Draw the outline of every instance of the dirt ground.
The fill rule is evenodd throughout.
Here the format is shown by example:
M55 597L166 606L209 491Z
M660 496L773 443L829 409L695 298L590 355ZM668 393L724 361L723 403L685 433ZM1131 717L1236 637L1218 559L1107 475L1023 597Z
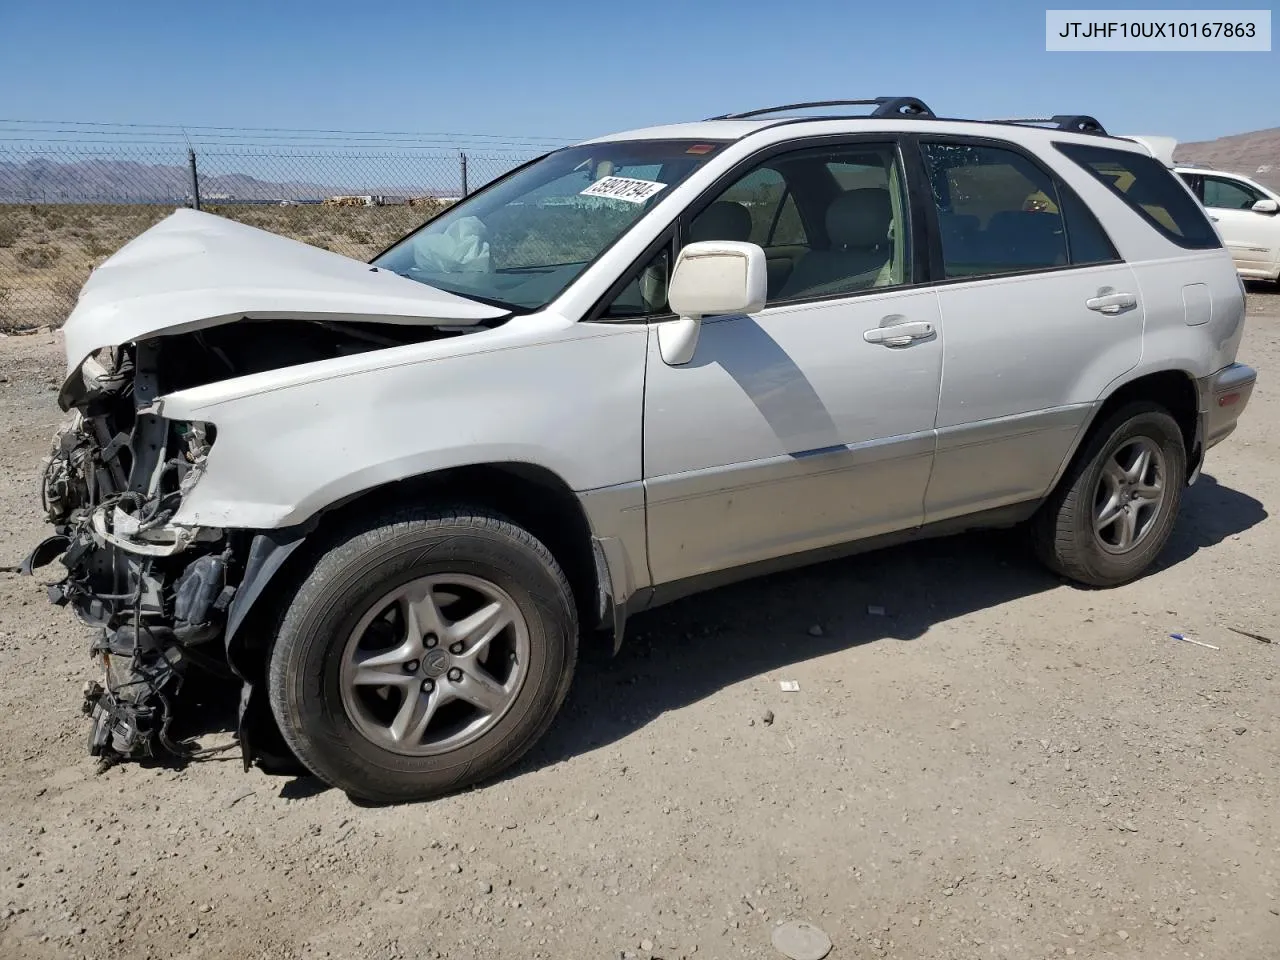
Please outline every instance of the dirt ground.
M1262 376L1238 433L1211 454L1204 478L1188 492L1174 538L1153 574L1125 588L1099 593L1068 587L1034 565L1015 533L971 535L893 550L723 589L638 618L618 659L588 657L552 733L502 781L431 804L365 807L311 779L244 773L234 752L178 769L124 765L100 774L86 753L79 687L92 673L84 628L46 602L40 583L0 572L0 958L467 958L775 958L769 934L780 920L807 918L830 934L837 958L1274 958L1280 954L1280 686L1280 523L1268 513L1280 500L1280 293L1254 289L1242 355ZM33 475L60 416L52 399L62 360L55 334L0 339L0 565L14 564L41 535ZM1231 625L1275 637L1269 646L1226 630ZM1179 631L1219 649L1175 642ZM781 693L779 680L798 680L799 692Z

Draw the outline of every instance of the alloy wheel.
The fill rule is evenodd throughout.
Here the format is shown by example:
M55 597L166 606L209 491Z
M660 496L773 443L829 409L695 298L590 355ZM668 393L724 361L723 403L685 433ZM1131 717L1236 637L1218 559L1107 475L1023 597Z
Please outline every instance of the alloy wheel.
M372 605L351 633L343 650L340 678L342 703L350 720L364 737L383 749L406 756L429 756L457 749L477 739L494 726L510 708L524 681L529 661L529 627L514 600L501 588L484 578L461 574L442 574L415 579L393 590Z
M1167 477L1165 458L1160 446L1152 438L1140 436L1123 443L1106 460L1095 492L1093 516L1094 533L1100 546L1111 554L1126 554L1140 543L1156 525L1164 502Z

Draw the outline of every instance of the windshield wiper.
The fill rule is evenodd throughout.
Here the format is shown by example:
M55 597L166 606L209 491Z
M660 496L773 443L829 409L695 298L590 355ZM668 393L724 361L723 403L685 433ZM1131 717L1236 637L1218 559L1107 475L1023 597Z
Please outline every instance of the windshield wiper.
M495 269L494 272L502 274L521 273L550 273L565 267L585 265L585 261L572 261L566 263L542 265L515 266Z
M517 313L527 312L531 309L527 306L480 295L465 288L459 289L441 283L438 279L439 275L426 272L411 266L406 272L391 271L404 278L465 299Z

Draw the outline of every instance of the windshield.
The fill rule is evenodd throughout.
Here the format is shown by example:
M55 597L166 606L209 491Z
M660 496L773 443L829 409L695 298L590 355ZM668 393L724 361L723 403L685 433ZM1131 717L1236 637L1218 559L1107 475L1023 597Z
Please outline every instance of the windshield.
M719 143L683 141L629 141L572 147L548 155L452 207L375 259L373 264L441 290L519 310L538 310L557 297L580 273L650 209L720 147Z

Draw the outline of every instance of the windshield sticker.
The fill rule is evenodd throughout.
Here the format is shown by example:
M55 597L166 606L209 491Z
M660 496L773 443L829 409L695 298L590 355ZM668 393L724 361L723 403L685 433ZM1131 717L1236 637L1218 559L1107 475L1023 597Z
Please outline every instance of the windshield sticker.
M666 187L666 184L660 182L614 176L608 176L597 181L582 191L580 195L620 200L638 204L643 203Z

